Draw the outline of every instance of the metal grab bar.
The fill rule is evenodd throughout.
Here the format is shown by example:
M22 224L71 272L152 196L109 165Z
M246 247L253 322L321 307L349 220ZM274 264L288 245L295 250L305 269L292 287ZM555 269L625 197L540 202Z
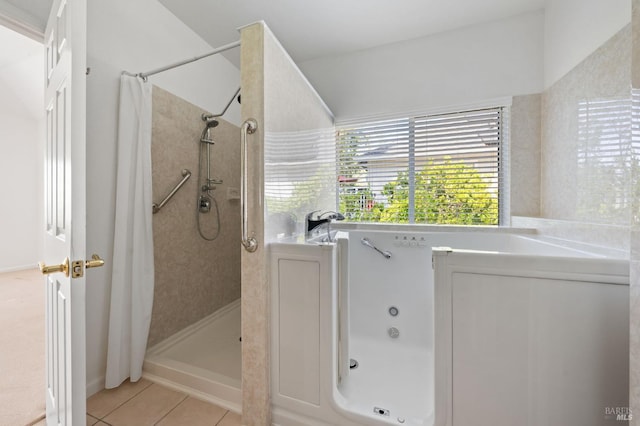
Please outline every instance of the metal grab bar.
M253 134L257 129L257 124L256 120L249 118L242 124L241 143L241 197L242 225L242 244L248 252L255 252L258 247L257 239L253 236L248 237L248 210L247 177L248 173L247 156L247 134Z
M161 210L161 209L173 196L184 184L191 176L191 172L187 169L183 169L181 173L182 173L183 178L174 188L159 204L153 203L152 210L153 214L155 214Z
M374 245L368 238L364 237L365 238L361 238L361 243L366 246L370 248L371 248L379 253L384 257L387 259L390 259L392 255L391 252L385 250L385 251L381 250Z

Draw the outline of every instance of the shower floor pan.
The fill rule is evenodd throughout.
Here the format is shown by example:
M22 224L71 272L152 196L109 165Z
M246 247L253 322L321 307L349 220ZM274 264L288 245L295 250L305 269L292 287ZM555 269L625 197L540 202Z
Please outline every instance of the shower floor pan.
M143 374L146 378L209 401L237 413L241 413L241 348L240 335L241 329L240 300L238 299L196 323L175 334L151 348L147 352L143 368Z

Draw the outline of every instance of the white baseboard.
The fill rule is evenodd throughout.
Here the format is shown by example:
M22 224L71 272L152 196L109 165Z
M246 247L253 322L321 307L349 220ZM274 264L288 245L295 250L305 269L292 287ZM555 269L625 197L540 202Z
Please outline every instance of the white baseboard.
M104 389L105 389L105 376L101 376L87 383L86 392L86 394L87 398L99 392Z

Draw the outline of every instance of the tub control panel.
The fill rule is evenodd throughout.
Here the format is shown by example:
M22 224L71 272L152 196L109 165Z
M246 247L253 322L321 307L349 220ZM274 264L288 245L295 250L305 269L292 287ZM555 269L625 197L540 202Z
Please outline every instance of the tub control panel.
M429 248L432 246L427 241L424 236L419 236L404 234L399 234L394 236L394 240L393 244L397 247L404 247L425 248Z

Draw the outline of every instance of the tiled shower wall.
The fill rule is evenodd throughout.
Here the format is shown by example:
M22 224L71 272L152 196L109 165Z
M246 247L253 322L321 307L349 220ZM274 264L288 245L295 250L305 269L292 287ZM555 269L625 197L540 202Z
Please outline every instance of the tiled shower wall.
M274 216L267 211L272 200L268 200L267 171L276 169L287 170L289 162L302 157L282 155L286 160L279 166L272 161L273 148L289 155L293 152L292 145L298 145L302 139L310 141L310 147L324 140L328 130L333 128L333 116L270 30L262 23L257 23L241 29L241 75L243 95L242 119L254 118L258 123L258 131L249 137L248 185L249 231L255 233L258 240L258 249L252 253L242 250L242 268L243 406L243 424L249 426L270 424L270 361L269 357L270 331L270 292L268 254L265 239L281 232L288 233L289 221L274 220ZM294 166L310 168L314 166L305 159ZM321 208L321 204L316 204L312 207ZM322 203L320 196L315 202ZM317 174L313 170L310 176Z
M629 253L629 228L633 210L632 144L630 127L631 107L630 85L631 77L631 24L622 29L542 94L541 112L540 179L540 215L525 214L538 219L513 217L512 225L538 228L539 233L612 247ZM521 214L513 211L514 216Z
M536 93L531 95L513 96L510 114L510 145L509 149L510 159L510 215L515 216L521 216L538 217L540 212L540 201L541 117L541 95Z
M631 212L629 150L631 144L630 119L631 25L627 26L620 31L566 75L543 93L542 110L541 216L547 218L612 225L628 226Z
M152 346L240 297L240 205L238 199L229 198L226 191L230 188L237 190L240 184L240 129L220 118L219 125L210 131L215 143L211 148L211 178L224 180L212 193L218 203L220 218L220 235L213 241L206 241L199 236L196 220L200 219L204 235L210 237L215 235L216 224L214 207L209 213L197 215L199 140L204 127L201 117L203 110L160 88L153 87L152 161L153 195L154 202L159 203L182 178L181 169L189 169L192 173L191 178L153 218L155 279L154 302L148 345ZM203 167L203 179L207 172Z

